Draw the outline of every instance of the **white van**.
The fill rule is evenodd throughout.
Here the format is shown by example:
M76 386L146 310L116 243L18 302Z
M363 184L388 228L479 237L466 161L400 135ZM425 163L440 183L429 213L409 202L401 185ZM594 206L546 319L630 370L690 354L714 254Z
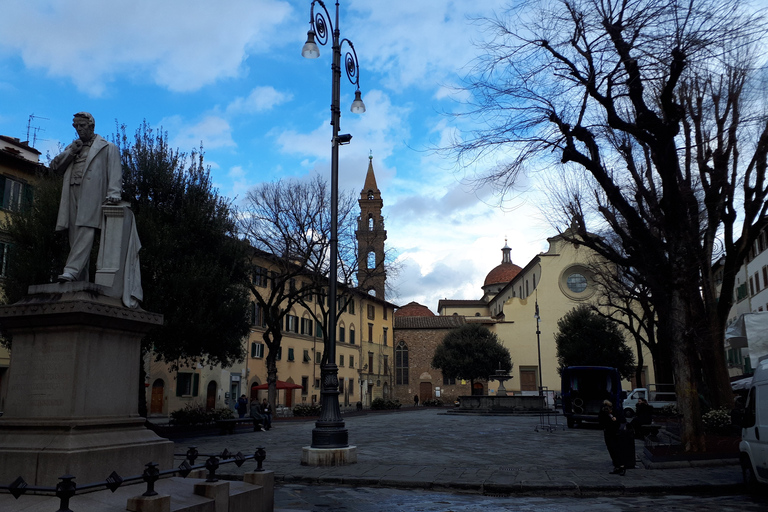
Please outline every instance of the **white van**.
M741 466L745 483L753 488L758 483L768 484L768 359L764 359L759 364L755 371L748 397L742 427L742 439L739 445Z

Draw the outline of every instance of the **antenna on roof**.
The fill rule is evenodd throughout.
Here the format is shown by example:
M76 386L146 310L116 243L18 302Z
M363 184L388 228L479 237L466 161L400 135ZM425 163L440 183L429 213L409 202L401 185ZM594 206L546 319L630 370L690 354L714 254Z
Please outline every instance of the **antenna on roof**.
M34 148L37 139L37 135L38 131L46 131L40 127L32 127L31 124L34 119L41 119L48 120L50 119L31 114L28 120L26 136L26 142L29 143L30 139L30 130L34 131L33 132L33 138L31 146Z

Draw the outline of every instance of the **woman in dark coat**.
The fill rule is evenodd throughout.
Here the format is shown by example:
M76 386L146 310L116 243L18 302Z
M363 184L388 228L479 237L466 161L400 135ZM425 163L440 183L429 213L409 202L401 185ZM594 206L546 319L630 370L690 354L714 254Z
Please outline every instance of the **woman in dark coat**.
M614 474L625 475L625 467L623 463L620 450L619 431L622 423L622 419L613 414L612 402L604 400L602 409L598 416L599 423L604 432L604 437L605 443L615 469L609 473Z

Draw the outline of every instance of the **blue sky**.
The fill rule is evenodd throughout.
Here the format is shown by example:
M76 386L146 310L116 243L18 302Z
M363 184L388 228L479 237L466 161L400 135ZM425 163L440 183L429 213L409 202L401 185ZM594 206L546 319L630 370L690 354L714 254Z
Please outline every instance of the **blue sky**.
M132 133L145 118L153 127L167 130L173 146L188 151L202 143L217 187L222 194L240 201L250 187L262 182L291 177L301 178L317 173L329 177L330 141L331 47L321 46L321 58L309 61L299 55L309 26L310 0L282 0L3 0L0 21L0 134L26 139L30 114L38 151L54 153L76 136L71 124L73 112L88 111L96 117L96 132L109 137L118 121ZM414 300L436 310L438 299L479 299L484 276L501 261L501 248L508 237L514 262L522 266L547 247L546 237L555 233L536 208L536 186L523 184L523 190L502 209L488 191L475 191L462 180L471 170L457 168L455 160L429 150L447 140L458 128L448 113L460 108L462 93L456 89L478 51L473 42L481 41L484 33L472 18L492 15L506 6L506 0L459 1L441 0L341 0L341 35L353 41L360 61L360 84L367 112L360 116L348 112L355 89L343 76L341 132L353 134L352 143L340 149L340 187L357 193L362 188L370 152L383 198L389 247L398 253L404 268L394 284L398 294L387 299L401 305Z

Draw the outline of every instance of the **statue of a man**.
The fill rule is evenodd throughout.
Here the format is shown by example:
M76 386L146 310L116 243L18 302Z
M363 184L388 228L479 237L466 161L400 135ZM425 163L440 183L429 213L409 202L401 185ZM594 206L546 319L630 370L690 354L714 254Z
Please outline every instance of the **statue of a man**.
M80 112L74 115L73 125L79 137L54 158L50 166L53 171L64 172L63 185L56 227L57 231L68 230L70 249L67 261L62 274L58 276L59 282L88 281L89 259L96 231L102 228L103 217L101 205L106 204L116 204L120 202L122 187L122 172L119 148L94 133L95 123L93 116L86 112Z

